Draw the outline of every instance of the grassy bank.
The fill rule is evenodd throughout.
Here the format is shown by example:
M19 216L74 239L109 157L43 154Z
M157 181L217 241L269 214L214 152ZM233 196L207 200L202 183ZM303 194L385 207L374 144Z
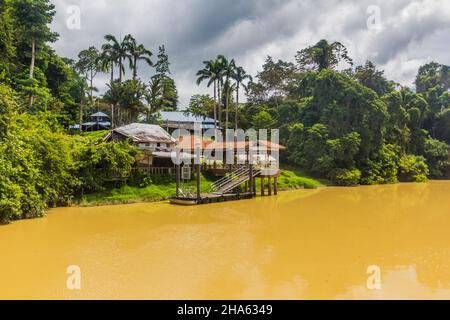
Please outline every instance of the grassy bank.
M82 206L92 206L114 204L122 204L142 202L151 202L163 200L174 195L176 187L175 179L172 177L160 177L148 182L148 185L135 186L125 185L116 188L112 188L99 192L85 195L80 199L78 204ZM311 178L293 169L283 170L278 180L279 190L290 190L304 188L312 189L322 186L323 182ZM214 180L214 178L208 176L202 175L201 183L203 192L207 191L209 187ZM195 194L196 181L192 181L188 184L188 188ZM257 190L259 190L259 179L256 180Z
M78 205L85 206L92 206L112 204L122 204L144 202L151 202L163 200L170 196L174 196L176 188L176 184L175 177L167 176L162 177L156 177L148 179L147 182L139 186L129 185L124 185L120 187L113 188L109 188L103 191L84 195L79 201ZM201 180L202 192L206 192L210 186L213 180L209 176L202 175ZM188 189L195 194L196 182L194 180L182 186Z

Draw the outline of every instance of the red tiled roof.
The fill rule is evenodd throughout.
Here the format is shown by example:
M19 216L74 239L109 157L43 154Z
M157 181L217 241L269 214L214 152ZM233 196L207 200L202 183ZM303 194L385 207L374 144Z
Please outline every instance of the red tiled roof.
M217 142L209 140L203 140L200 138L199 142L201 142L201 149L203 150L207 149L212 150L226 150L229 148L236 150L248 149L250 145L249 141L225 142ZM185 136L180 138L180 142L178 144L179 147L184 150L195 150L197 140L195 136L191 135L192 136ZM262 140L258 140L258 144L260 147L264 147L270 150L285 150L286 148L279 144L273 143L270 141Z

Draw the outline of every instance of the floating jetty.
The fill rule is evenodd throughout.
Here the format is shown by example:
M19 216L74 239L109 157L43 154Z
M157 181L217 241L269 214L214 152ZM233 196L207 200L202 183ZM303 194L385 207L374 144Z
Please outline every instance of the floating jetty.
M234 170L230 169L228 174L224 177L214 182L211 186L209 192L205 193L201 193L200 176L201 167L197 164L196 168L197 188L195 195L185 192L180 188L181 180L180 166L176 166L177 192L176 196L168 199L172 204L188 206L242 200L256 198L256 179L261 178L261 196L270 195L277 195L278 191L277 180L281 171L264 168L256 168L252 165L242 166ZM267 183L264 182L267 178Z
M215 194L210 193L206 194L202 194L200 199L184 197L173 197L169 199L172 204L179 205L190 206L194 205L207 204L222 202L233 201L248 199L254 198L254 195L250 193L241 193L219 194Z

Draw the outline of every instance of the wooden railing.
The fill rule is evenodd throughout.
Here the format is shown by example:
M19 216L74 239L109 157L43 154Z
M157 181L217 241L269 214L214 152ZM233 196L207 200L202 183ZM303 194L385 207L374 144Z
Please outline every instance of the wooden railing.
M175 175L175 168L169 167L136 167L132 169L133 173L137 173L136 172L145 174L150 175Z

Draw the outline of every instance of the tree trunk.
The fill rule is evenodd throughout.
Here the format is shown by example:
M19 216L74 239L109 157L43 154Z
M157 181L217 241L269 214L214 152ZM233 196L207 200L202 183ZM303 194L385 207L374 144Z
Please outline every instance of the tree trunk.
M226 112L225 129L228 129L229 127L229 88L227 87L226 91L225 104Z
M82 132L83 114L83 98L80 102L80 115L79 119L80 133Z
M235 129L237 132L238 128L238 117L239 99L239 90L240 84L238 81L236 84L236 101L235 118Z
M136 80L137 76L137 58L135 57L134 56L133 72L133 80Z
M122 65L122 58L119 58L119 83L122 83L123 76L122 71L123 66Z
M29 79L32 80L34 76L34 71L36 55L36 40L34 39L32 39L32 47L30 69L29 75ZM29 99L29 106L31 110L31 108L33 104L33 92L30 92ZM34 88L34 85L33 86Z
M217 130L217 108L216 101L217 97L216 86L216 81L214 81L214 123L215 121L214 126L215 130Z
M90 74L90 100L92 106L93 103L93 70L91 67Z
M218 86L218 121L220 126L221 124L221 103L222 99L221 98L221 86L219 81Z
M111 129L114 129L115 127L114 123L115 117L114 112L115 112L114 108L115 109L113 104L111 104Z
M113 84L114 80L114 63L115 62L111 61L111 85Z

